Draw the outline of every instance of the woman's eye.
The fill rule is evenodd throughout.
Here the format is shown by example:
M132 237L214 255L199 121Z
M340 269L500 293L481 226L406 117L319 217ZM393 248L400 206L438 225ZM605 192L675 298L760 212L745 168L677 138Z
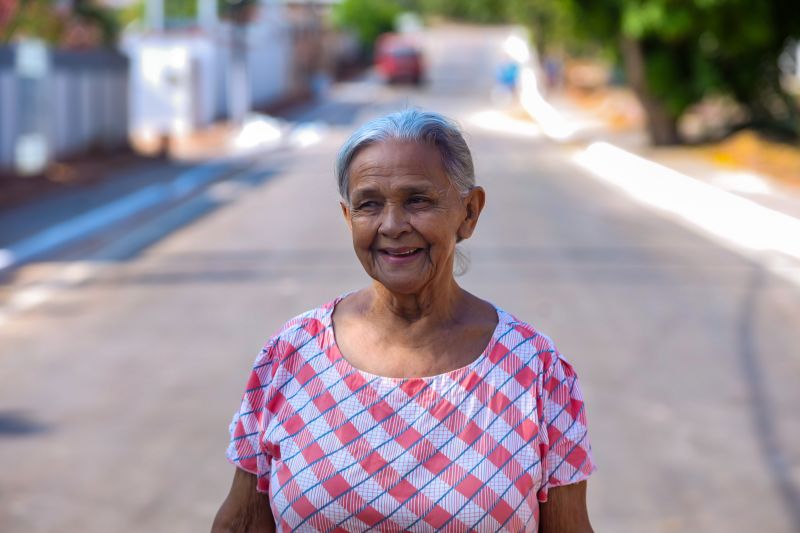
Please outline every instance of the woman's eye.
M379 204L375 201L369 200L368 201L364 201L357 204L357 209L362 210L367 210L377 208Z
M419 206L426 205L430 203L430 201L427 197L419 196L413 196L408 199L408 203L411 205L415 206Z

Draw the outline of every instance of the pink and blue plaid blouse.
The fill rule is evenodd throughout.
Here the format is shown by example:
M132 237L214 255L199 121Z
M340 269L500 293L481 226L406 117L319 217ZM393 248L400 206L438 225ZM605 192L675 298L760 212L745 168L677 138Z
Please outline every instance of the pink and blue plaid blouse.
M440 375L421 378L384 378L356 369L341 356L334 337L331 316L338 299L290 320L257 356L240 408L233 418L227 457L235 465L258 476L257 490L268 493L279 531L537 531L540 502L546 501L549 488L585 480L594 470L582 394L573 368L562 358L550 340L525 323L498 308L498 324L486 349L471 365Z

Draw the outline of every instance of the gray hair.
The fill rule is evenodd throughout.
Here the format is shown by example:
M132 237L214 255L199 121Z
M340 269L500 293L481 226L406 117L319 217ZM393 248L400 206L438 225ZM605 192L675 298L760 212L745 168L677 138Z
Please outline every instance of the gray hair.
M475 185L474 168L470 151L457 124L441 114L413 109L407 109L375 119L365 124L350 136L339 151L336 163L336 172L340 196L348 202L349 174L349 167L359 151L370 145L391 140L405 140L418 142L436 147L440 153L445 171L459 193L465 196Z

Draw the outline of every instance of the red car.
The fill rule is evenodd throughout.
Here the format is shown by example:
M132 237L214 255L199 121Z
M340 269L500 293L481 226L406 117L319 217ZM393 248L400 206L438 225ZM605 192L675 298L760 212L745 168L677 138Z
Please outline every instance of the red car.
M424 71L424 64L421 50L413 42L399 34L385 34L378 38L375 48L375 66L380 76L389 83L393 83L401 81L407 81L418 85L423 81Z

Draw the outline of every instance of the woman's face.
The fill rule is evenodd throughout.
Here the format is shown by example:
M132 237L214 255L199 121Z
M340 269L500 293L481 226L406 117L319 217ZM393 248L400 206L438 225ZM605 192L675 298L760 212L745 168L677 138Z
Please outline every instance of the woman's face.
M447 284L452 278L456 240L469 238L473 231L484 202L484 191L477 186L464 198L458 193L445 172L439 151L434 147L409 141L392 140L371 145L360 151L350 164L349 205L342 203L343 212L351 230L355 252L367 273L391 291L400 294L414 294L437 283Z

